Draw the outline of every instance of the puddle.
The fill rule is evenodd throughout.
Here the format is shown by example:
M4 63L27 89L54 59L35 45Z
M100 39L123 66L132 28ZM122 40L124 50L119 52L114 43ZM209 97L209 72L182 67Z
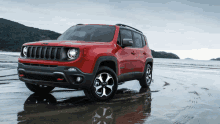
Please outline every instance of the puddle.
M41 122L48 123L77 123L81 124L82 123L98 123L102 124L113 123L122 123L120 122L126 123L130 122L134 123L138 123L142 122L143 124L143 119L147 119L150 115L151 111L151 92L149 88L140 88L139 92L131 90L125 89L119 89L116 94L114 98L108 102L93 102L88 99L84 96L76 97L71 97L67 99L63 100L58 100L51 94L43 95L33 94L28 97L24 103L24 110L18 113L18 119L19 123L43 123Z

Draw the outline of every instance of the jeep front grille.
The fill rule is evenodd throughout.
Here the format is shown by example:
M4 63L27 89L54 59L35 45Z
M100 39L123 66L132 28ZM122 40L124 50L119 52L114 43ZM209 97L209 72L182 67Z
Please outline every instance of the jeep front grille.
M62 47L46 46L28 46L27 48L28 52L27 50L27 57L25 58L39 59L54 60L60 60L61 58L61 53Z

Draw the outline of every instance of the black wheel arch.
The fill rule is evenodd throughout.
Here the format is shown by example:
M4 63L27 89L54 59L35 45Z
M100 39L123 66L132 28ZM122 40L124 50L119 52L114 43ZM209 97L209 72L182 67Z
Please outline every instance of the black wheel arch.
M146 65L149 63L151 66L153 72L153 58L147 58L145 64Z
M115 67L116 68L111 70L115 70L116 75L117 77L116 78L118 79L118 65L117 58L113 56L102 56L100 57L96 60L95 65L93 68L93 71L91 75L91 79L89 79L89 80L86 84L86 88L84 89L89 89L92 85L91 81L93 81L97 73L100 66L103 66L101 64L102 62L106 62L111 61L109 62L114 62ZM108 65L107 67L109 67Z
M102 62L109 61L114 62L115 66L115 69L112 70L115 70L116 75L118 76L118 65L117 58L113 56L102 56L98 58L96 62L95 66L93 70L93 75L95 75L97 73L98 69L100 66Z

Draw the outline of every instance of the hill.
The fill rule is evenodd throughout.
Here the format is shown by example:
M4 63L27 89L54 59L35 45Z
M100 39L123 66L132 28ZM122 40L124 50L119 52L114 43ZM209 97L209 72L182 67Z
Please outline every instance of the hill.
M210 60L220 61L220 58L214 58Z
M176 54L164 52L163 51L161 52L157 52L153 50L151 50L152 54L153 57L156 58L165 58L176 59L180 59Z
M37 29L39 28L28 27L19 23L11 21L6 19L0 18L0 50L5 51L7 51L20 52L22 44L26 43L27 42L31 42L45 40L54 40L58 38L61 34L53 31L47 30ZM151 50L154 58L167 58L178 59L180 58L176 55L172 53L161 52L157 52L153 50Z
M20 49L23 43L36 41L45 40L50 40L57 39L57 37L61 34L52 31L39 29L38 28L28 27L19 23L8 20L1 18L0 19L0 49L4 51L20 51Z
M185 58L185 60L194 60L191 58Z

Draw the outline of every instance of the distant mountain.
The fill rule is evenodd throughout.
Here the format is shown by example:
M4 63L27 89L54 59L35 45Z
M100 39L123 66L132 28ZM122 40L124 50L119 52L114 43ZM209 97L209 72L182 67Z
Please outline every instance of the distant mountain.
M54 40L58 38L61 34L53 31L47 30L37 29L39 28L28 27L19 23L11 21L6 19L0 18L0 50L5 51L9 51L20 52L22 44L26 43L27 42L31 42L45 40ZM167 58L178 59L180 58L176 55L172 53L161 52L157 52L153 50L151 50L154 58Z
M194 60L191 58L185 58L185 60Z
M7 51L20 51L22 44L29 42L45 40L50 40L57 39L61 34L52 31L39 29L38 28L28 27L19 23L8 20L1 18L0 19L0 50Z
M151 50L152 54L153 57L156 58L165 58L176 59L180 59L176 54L164 52L163 51L161 52L157 52L153 50Z
M216 58L214 59L214 58L210 60L220 61L220 58Z

